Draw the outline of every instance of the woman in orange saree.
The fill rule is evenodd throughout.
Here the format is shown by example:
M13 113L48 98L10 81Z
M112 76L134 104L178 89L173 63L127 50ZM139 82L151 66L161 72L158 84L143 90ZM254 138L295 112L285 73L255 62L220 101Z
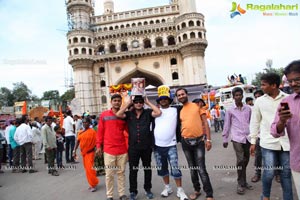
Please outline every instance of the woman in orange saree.
M94 192L96 191L96 187L99 181L96 175L96 171L94 168L94 161L96 141L96 133L93 128L90 128L91 123L91 119L89 118L84 118L83 123L85 130L82 131L78 133L78 135L75 147L73 152L73 156L76 157L76 151L78 147L79 146L80 146L81 154L83 159L83 163L86 173L87 180L90 186L88 189L90 190L88 191Z

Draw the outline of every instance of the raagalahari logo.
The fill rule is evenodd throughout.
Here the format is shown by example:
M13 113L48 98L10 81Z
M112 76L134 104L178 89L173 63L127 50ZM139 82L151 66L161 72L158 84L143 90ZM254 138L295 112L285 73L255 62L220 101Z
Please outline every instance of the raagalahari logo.
M231 12L230 17L233 18L238 15L245 14L247 9L247 11L257 11L261 12L263 16L297 16L299 15L298 12L299 9L298 4L254 4L250 3L246 4L246 9L241 8L240 4L236 5L238 4L236 2L232 2L232 7L230 11Z
M246 10L242 8L241 7L239 3L238 6L236 2L232 2L232 9L229 11L231 12L230 17L233 18L238 15L245 14L246 12Z

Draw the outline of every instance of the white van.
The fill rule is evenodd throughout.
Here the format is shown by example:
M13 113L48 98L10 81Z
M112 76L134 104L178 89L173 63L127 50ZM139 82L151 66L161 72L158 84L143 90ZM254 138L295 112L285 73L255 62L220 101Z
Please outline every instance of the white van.
M256 86L251 85L241 84L242 85L237 85L229 87L225 87L218 89L215 96L216 100L219 104L219 106L223 106L225 109L225 110L232 106L234 102L234 100L232 94L232 90L237 87L238 87L242 88L243 92L243 102L245 102L245 99L248 97L252 97L254 100L254 94L253 94L256 89Z

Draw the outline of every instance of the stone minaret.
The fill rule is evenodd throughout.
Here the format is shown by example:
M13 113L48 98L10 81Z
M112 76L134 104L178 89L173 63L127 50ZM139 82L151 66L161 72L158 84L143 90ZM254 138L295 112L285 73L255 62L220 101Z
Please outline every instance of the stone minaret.
M104 0L104 13L105 15L114 13L114 4L113 0Z
M195 0L178 0L180 15L175 21L177 30L177 41L179 45L179 50L182 55L183 59L183 72L184 76L183 78L185 84L202 84L207 83L205 62L204 57L205 50L207 46L206 34L206 30L204 26L204 16L196 11L196 7Z
M93 86L94 82L93 69L94 59L93 61L94 49L95 49L93 40L94 36L94 33L90 27L91 22L91 18L94 14L94 11L91 0L67 0L67 12L71 26L69 32L67 33L68 45L69 56L68 61L73 66L74 75L75 97L80 100L81 106L81 113L75 113L80 114L86 111L95 114L97 110L96 108L97 106L95 96L93 92Z

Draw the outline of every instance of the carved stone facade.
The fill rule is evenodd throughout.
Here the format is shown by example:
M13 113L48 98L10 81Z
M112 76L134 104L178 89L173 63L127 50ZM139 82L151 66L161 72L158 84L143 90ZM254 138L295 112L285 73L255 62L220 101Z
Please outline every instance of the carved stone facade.
M113 0L104 0L104 14L99 16L95 16L93 4L92 0L67 0L66 4L69 20L70 30L67 35L69 56L69 62L73 67L74 73L75 95L81 101L82 112L88 111L93 114L98 114L109 107L109 91L107 86L123 83L128 83L132 77L145 77L147 85L152 85L157 86L164 84L172 86L185 85L205 84L207 82L204 56L207 45L206 34L206 30L204 24L204 16L196 11L195 0L172 0L169 5L134 10L115 13Z

